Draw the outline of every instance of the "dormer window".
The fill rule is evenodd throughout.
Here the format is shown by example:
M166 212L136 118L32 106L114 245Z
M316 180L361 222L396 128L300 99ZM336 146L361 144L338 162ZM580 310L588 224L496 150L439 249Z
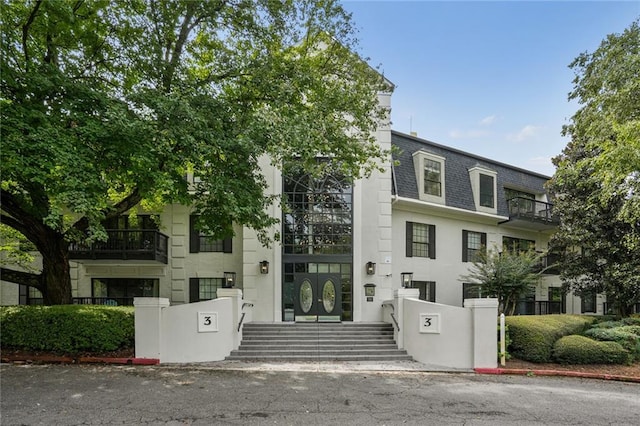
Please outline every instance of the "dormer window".
M483 174L482 173L479 175L480 183L480 206L490 208L494 208L495 204L494 177L489 175Z
M418 185L419 200L432 202L440 204L445 204L445 158L425 151L420 150L413 153L414 168L416 175L416 181Z
M477 211L492 214L497 214L497 205L496 201L497 187L497 172L488 168L478 165L468 170L475 204Z
M441 163L439 162L428 159L424 159L424 190L425 194L441 197L442 196Z

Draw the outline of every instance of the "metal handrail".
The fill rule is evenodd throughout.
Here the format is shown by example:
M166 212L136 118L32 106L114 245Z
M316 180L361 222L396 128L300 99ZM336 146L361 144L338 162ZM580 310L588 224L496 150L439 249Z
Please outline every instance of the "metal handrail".
M393 312L390 313L390 315L392 319L396 326L398 333L400 330L400 328L398 323L395 317L395 307L392 303L386 302L384 303L382 303L382 307L389 306L391 307Z
M246 312L243 312L240 319L237 330L239 332L241 328L242 324L246 314ZM252 307L254 306L253 303L248 302L244 302L241 309L243 309L247 306L248 307Z

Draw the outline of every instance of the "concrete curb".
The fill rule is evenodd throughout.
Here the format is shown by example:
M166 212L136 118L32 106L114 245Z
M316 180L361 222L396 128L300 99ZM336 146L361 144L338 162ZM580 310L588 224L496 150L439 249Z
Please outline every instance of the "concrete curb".
M502 375L515 375L538 376L552 376L573 377L594 379L619 381L636 383L640 383L640 377L625 376L605 374L579 372L575 371L555 370L522 369L496 368L477 368L473 370L479 374Z
M152 358L145 358L127 357L123 358L101 357L93 357L81 356L77 357L65 356L37 355L26 357L22 356L4 355L1 359L1 363L32 364L47 364L51 363L72 364L110 364L133 365L158 365L161 360Z

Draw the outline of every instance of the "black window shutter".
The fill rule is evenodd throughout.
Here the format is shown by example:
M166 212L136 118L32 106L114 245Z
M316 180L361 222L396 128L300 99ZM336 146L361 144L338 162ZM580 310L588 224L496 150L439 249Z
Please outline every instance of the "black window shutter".
M436 301L436 283L434 280L433 282L429 282L429 301L433 303L437 302Z
M462 262L468 262L468 235L469 231L463 230L462 233Z
M412 257L412 253L413 241L412 242L413 234L413 222L406 222L406 257Z
M189 227L190 249L190 253L199 253L199 232L195 228L196 216L190 214L189 221Z
M430 259L436 259L436 234L435 225L428 225L428 236L429 240L428 247L429 252L428 254Z
M232 253L232 239L230 236L229 238L225 238L223 241L223 252L226 253Z
M197 278L190 278L189 281L189 302L191 303L200 301L199 300L199 279Z
M482 246L481 250L485 253L486 253L487 247L487 234L485 233L481 233L481 246Z

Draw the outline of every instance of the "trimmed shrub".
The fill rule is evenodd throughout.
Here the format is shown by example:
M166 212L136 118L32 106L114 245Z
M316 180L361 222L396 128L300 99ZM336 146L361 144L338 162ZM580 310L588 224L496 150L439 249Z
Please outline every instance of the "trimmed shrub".
M552 361L552 352L554 344L559 338L568 335L581 333L594 321L594 317L578 315L544 315L540 316L512 316L506 317L506 322L509 328L509 334L511 341L509 351L514 357L531 362L543 363Z
M556 342L553 349L553 357L555 361L564 364L626 364L631 361L629 353L618 343L611 341L604 342L594 340L584 336L576 335L564 336Z
M583 334L586 336L599 341L615 341L628 351L629 351L634 358L640 359L640 325L628 325L614 328L593 328L588 330Z
M119 307L84 305L61 305L59 306L13 306L0 308L0 345L5 348L41 351L49 351L62 354L75 354L83 352L105 352L134 347L135 330L134 325L134 307Z

